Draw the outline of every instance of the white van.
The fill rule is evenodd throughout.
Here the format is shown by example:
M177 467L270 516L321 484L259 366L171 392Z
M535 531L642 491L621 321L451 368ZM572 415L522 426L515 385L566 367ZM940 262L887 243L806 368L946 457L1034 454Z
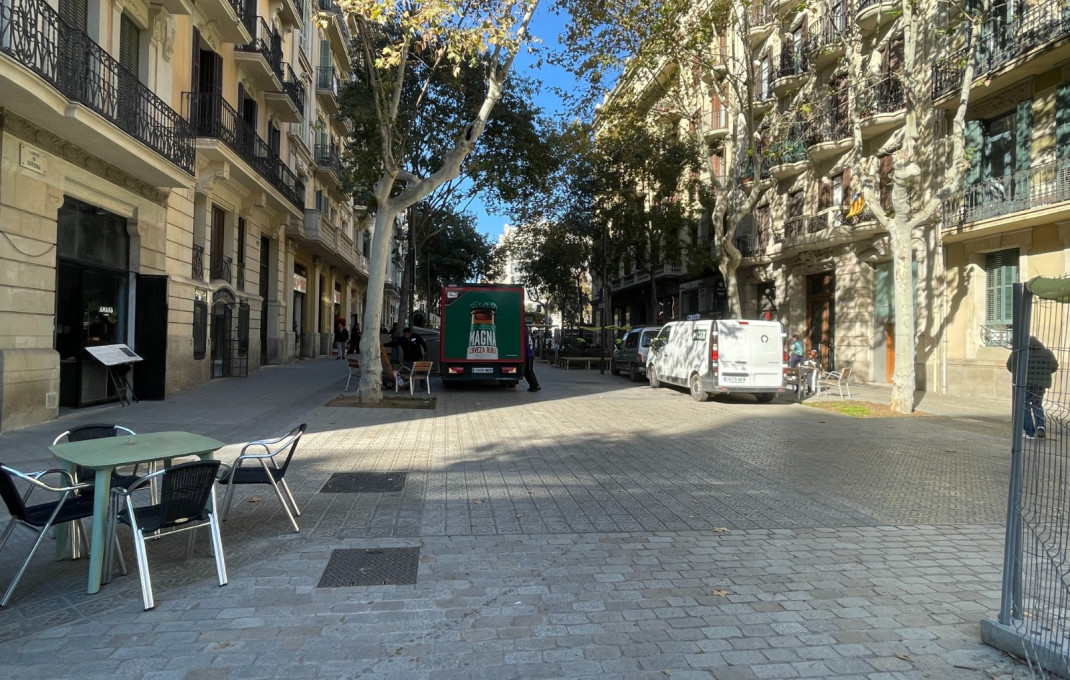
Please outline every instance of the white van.
M667 322L652 343L647 360L647 377L652 388L667 383L689 388L694 400L705 401L713 394L753 393L759 401L769 402L784 391L784 377L787 366L785 351L785 335L780 322L752 320L700 320Z

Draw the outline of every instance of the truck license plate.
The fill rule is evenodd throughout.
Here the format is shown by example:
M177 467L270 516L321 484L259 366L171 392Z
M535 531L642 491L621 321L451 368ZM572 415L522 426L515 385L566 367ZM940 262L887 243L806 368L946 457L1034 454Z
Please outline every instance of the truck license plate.
M474 367L471 371L475 374L489 374L493 373L494 369L490 367Z
M741 384L746 382L746 376L722 376L721 381L725 383Z

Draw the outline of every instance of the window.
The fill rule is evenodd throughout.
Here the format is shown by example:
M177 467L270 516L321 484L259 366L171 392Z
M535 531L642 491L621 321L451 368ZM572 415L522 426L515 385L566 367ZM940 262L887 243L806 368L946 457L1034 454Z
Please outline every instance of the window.
M1015 163L1015 153L1016 149L1015 136L1017 124L1017 113L1013 111L1005 115L987 122L986 136L984 144L984 178L989 179L998 179L1013 174Z
M879 168L879 199L881 207L886 211L890 209L892 204L893 171L894 167L893 157L889 154L878 156Z
M1018 274L1019 250L1015 248L985 254L986 294L985 325L1011 325L1013 317L1013 284L1018 282Z

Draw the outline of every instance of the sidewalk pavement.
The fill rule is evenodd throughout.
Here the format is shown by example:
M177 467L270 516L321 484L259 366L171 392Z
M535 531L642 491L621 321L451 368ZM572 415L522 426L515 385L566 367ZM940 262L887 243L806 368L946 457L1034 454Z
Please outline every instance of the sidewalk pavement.
M46 445L72 425L111 420L140 432L186 429L228 442L218 457L230 461L245 441L283 432L301 421L310 425L288 477L302 512L295 535L270 489L240 489L222 533L231 583L219 589L204 538L187 561L184 541L161 539L148 546L158 608L143 613L137 576L118 577L94 596L86 595L84 562L53 562L46 545L0 618L0 664L18 678L525 678L704 678L708 679L823 678L886 680L1026 678L1024 667L979 642L979 621L998 610L1006 491L1006 439L968 423L999 412L925 398L923 405L944 410L943 418L853 419L781 401L769 405L737 397L696 404L684 391L654 389L607 374L539 367L541 393L495 388L445 390L434 380L434 409L326 408L349 374L345 363L322 359L260 370L247 378L219 380L158 402L84 410L27 430L0 434L0 460L30 469L53 464ZM340 472L391 486L351 493L326 492L327 481ZM30 542L23 533L0 554L2 579L13 573ZM372 578L373 585L326 584L328 564L337 558L349 584ZM880 389L860 386L859 396L879 401ZM130 562L129 537L120 535Z

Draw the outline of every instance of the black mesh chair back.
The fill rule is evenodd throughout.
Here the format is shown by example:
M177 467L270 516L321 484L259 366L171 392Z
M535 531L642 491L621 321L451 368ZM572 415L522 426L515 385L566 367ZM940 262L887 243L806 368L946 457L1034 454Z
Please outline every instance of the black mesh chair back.
M76 485L70 473L57 469L31 474L20 472L0 463L0 493L11 516L0 538L0 551L5 546L16 526L21 525L37 532L36 541L0 601L0 606L6 605L36 552L52 526L91 517L93 513L92 497L88 495L78 496L76 492L92 486L88 484ZM34 489L41 489L59 495L58 499L48 502L30 505L28 499ZM24 496L20 494L14 482L16 476L30 485L30 491ZM48 476L56 476L62 481L57 487L41 480Z
M145 610L153 609L154 601L146 551L145 536L156 532L180 532L205 527L210 528L213 553L215 557L220 586L227 584L227 579L214 492L214 487L221 463L210 460L179 464L144 477L126 489L116 489L116 493L125 500L126 508L118 516L119 521L131 525L137 556ZM153 480L162 478L158 504L139 507L134 506L133 494L151 484Z
M289 486L285 479L286 472L301 439L307 428L307 424L302 423L284 435L276 438L249 442L242 449L237 459L219 480L221 484L227 485L223 513L224 520L230 507L235 486L241 484L267 484L271 486L280 500L295 532L299 532L299 527L294 516L300 516L300 512Z
M72 428L54 438L53 445L61 443L65 440L69 442L75 442L84 441L136 434L131 429L117 425L96 423ZM127 486L137 480L137 474L125 475L113 470L112 479L112 484L120 486ZM77 465L75 469L76 478L80 481L92 481L95 475L94 471ZM135 466L134 470L135 474L137 470Z

